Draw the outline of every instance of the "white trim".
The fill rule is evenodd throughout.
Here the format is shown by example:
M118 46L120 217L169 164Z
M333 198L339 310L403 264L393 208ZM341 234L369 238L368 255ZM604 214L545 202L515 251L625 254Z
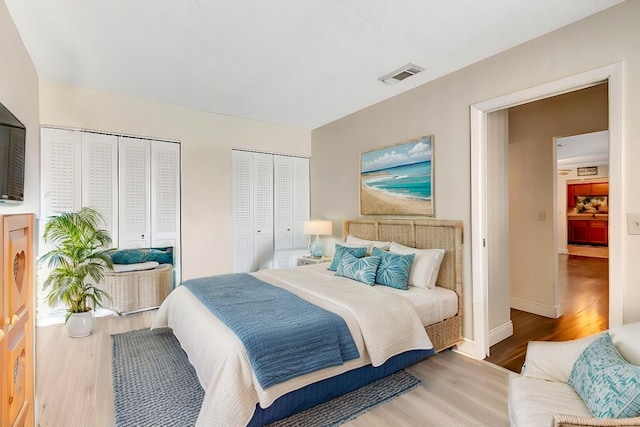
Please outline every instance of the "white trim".
M623 200L622 163L623 150L622 143L623 121L623 63L619 62L607 66L472 105L470 109L471 135L471 198L472 202L471 223L471 238L473 302L473 334L476 346L476 358L483 359L488 353L488 289L487 270L488 262L483 241L486 236L486 159L487 146L486 123L488 113L588 87L609 80L609 129L610 133L609 154L610 205L609 220L609 328L623 324L623 288L625 272L625 262L622 227L627 206Z
M454 351L458 353L466 356L472 358L477 359L476 354L476 343L472 340L463 337L463 342L454 347Z
M488 334L488 269L487 254L485 242L487 229L486 214L487 191L486 187L487 169L486 155L487 151L487 111L483 111L472 104L470 121L471 127L471 160L472 186L471 203L472 207L471 220L472 279L473 287L472 291L474 336L475 346L475 355L478 360L484 359L489 353ZM474 144L474 135L481 143Z
M557 305L553 306L511 297L510 300L510 304L511 308L529 313L554 319L559 317L563 314L561 306Z
M509 321L493 329L489 333L489 345L492 346L508 338L513 335L513 323L510 319Z

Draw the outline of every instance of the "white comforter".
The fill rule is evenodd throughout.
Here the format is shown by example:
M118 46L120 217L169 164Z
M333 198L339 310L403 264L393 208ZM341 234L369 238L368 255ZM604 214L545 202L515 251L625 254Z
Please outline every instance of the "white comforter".
M251 366L241 341L220 321L187 289L180 286L171 293L161 306L152 324L152 328L170 326L195 368L205 394L198 420L197 426L225 425L246 425L252 417L256 402L265 408L271 405L278 397L309 384L370 363L377 367L391 357L406 351L420 349L431 349L432 345L414 309L408 301L402 298L352 280L339 277L327 271L326 264L282 270L264 270L253 274L260 279L288 290L319 306L337 313L345 319L361 356L340 366L328 368L262 389L252 371Z

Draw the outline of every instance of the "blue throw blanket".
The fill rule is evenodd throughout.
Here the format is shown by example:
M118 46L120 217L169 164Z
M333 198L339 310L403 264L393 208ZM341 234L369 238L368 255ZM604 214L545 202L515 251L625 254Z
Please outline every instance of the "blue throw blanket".
M337 366L360 356L344 319L336 314L321 308L283 289L264 282L248 274L240 273L192 279L183 283L215 316L226 324L243 342L253 369L260 384L264 388L310 372L333 366Z

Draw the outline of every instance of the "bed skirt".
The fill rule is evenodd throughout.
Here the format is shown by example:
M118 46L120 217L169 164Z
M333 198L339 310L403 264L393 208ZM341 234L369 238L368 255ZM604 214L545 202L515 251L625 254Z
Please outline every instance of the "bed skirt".
M391 358L385 363L378 367L367 365L309 385L284 395L277 399L270 407L262 409L257 403L254 414L248 426L255 427L267 424L294 414L347 393L398 371L403 368L434 354L435 350L415 350L399 354Z

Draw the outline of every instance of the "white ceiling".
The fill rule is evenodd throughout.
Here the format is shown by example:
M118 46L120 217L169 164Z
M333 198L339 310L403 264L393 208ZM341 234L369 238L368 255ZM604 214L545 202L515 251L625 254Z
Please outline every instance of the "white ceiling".
M322 125L614 5L623 0L235 0L115 0L97 1L75 0L5 0L40 78L212 112L311 129ZM423 72L394 85L383 84L378 78L410 62L426 68Z
M609 131L602 131L591 133L564 137L556 139L557 149L557 165L558 169L567 169L582 166L587 166L608 165L609 161L608 155L609 149Z

